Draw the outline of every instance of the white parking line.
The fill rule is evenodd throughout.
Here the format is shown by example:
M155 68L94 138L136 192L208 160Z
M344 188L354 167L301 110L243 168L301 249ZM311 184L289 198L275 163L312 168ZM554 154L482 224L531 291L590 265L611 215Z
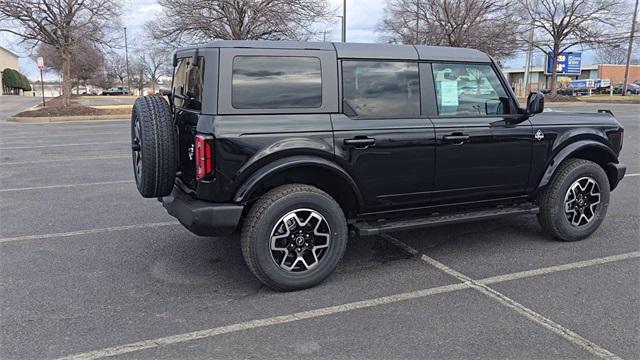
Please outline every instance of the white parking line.
M303 320L316 318L355 310L402 302L407 300L423 298L430 296L481 286L490 279L492 284L512 280L508 274L497 277L483 279L473 282L465 281L461 283L425 289L349 303L279 316L254 320L213 328L131 343L73 355L61 358L65 360L88 360L120 355L195 340L214 337L219 335L277 325ZM598 265L621 260L640 257L640 252L633 252L614 256L569 264L525 272L514 273L513 279L517 279L590 266ZM614 354L608 359L617 359ZM410 253L417 254L417 250ZM609 353L604 350L603 354ZM507 301L501 298L501 301Z
M10 123L12 125L10 128L0 127L0 132L11 131L19 131L40 130L49 128L56 129L78 130L87 129L112 128L117 127L127 127L121 123L125 118L120 119L100 120L64 122L38 123ZM96 123L93 125L85 126L90 123L92 124ZM86 125L84 126L74 126L76 125Z
M130 141L115 141L111 142L96 142L80 143L62 144L44 145L26 146L10 147L0 148L0 150L16 150L27 149L44 148L57 147L80 146L100 145L113 144L130 144Z
M543 275L563 271L593 266L629 259L640 257L640 251L625 253L621 254L571 263L530 270L485 278L477 281L480 283L486 285L508 281Z
M0 162L0 166L22 165L29 164L53 163L58 162L73 162L94 160L115 159L126 159L124 158L130 159L131 155L116 155L112 156L87 157L66 158L62 159L43 160L27 161L5 162Z
M114 130L107 129L103 131L91 131L90 132L91 128L78 129L77 132L50 133L48 133L42 137L37 137L45 139L55 137L63 137L86 136L107 136L112 135L127 134L131 131L129 126L125 126L120 129ZM33 139L34 136L23 132L23 134L18 134L16 135L10 134L3 140L14 140ZM0 138L2 138L4 134L0 131Z
M119 184L132 183L135 181L131 180L119 180L117 181L111 181L101 182L87 183L67 184L55 185L32 187L14 188L4 189L0 189L0 192L7 192L26 191L37 190L54 189L63 188L82 187L87 186L108 185Z
M628 174L624 176L626 177L635 177L640 176L640 173L631 173L633 174Z
M29 240L38 240L83 235L127 230L134 229L154 228L168 226L178 225L180 223L176 221L171 221L169 222L165 222L141 224L118 226L103 228L98 228L83 230L61 233L54 233L35 235L30 235L4 238L0 238L0 243L5 243Z
M574 344L595 355L603 359L620 359L617 355L583 337L569 329L553 321L530 309L501 293L491 288L485 284L486 279L477 281L424 254L420 253L415 249L395 238L383 233L382 237L415 256L419 256L421 260L438 269L454 277L497 302L510 308L521 315L562 337ZM575 268L588 266L583 263L577 267L565 265L565 268L556 267L555 271L562 271L566 268ZM549 273L551 270L547 268L547 272L540 273ZM593 262L592 265L598 264ZM502 278L506 278L505 274Z

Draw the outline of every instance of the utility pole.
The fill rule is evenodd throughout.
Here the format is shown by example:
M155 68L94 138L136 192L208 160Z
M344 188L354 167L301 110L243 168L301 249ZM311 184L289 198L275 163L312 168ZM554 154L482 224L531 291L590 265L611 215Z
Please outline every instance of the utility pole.
M529 89L530 83L529 85L530 79L530 70L532 58L533 46L534 31L533 22L531 24L531 28L529 36L528 45L527 55L524 76L524 87L523 91L524 95L522 96L526 97Z
M346 41L346 0L343 0L343 6L342 25L342 37L341 39L344 44Z
M627 51L627 56L625 69L624 82L622 90L622 96L626 96L628 83L629 79L629 71L631 59L632 52L632 48L635 32L635 27L638 9L639 0L635 0L635 6L634 11L632 19L631 30L629 38L629 43Z
M130 95L130 77L129 70L128 51L127 32L127 28L125 27L124 26L125 44L125 54L126 62L127 82L127 91Z
M416 39L415 43L416 45L420 43L419 32L419 17L420 11L419 13L420 7L420 0L416 0Z

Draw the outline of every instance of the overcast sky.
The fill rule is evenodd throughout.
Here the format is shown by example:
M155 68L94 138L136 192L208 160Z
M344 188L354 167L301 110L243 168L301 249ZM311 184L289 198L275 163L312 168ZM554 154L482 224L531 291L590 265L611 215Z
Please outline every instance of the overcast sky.
M380 35L375 31L384 13L385 0L347 0L347 41L352 42L358 42L371 43L380 41ZM122 22L127 28L129 41L134 43L142 29L144 23L160 13L162 8L157 4L156 0L122 0L124 4ZM0 45L9 49L22 56L20 63L21 70L31 79L35 79L39 77L36 65L29 57L29 52L18 46L16 38L8 37L3 34ZM327 26L327 41L340 41L341 19L336 16L334 23ZM508 67L523 67L523 56L519 56L504 63ZM336 10L336 15L341 15L342 0L328 0L331 7ZM539 65L543 60L543 55L536 55L533 63ZM587 53L582 63L589 64L591 60ZM48 74L45 79L57 79L56 75Z

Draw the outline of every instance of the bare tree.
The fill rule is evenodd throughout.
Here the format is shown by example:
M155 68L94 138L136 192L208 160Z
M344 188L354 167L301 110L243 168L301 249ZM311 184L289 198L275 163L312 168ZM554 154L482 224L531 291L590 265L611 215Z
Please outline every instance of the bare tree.
M143 96L144 88L147 82L146 71L146 67L144 63L139 59L130 59L130 65L131 79L130 81L134 88L138 90L138 95Z
M577 0L518 0L537 37L532 45L546 53L552 52L552 68L550 90L555 95L556 90L558 55L573 47L580 45L595 45L610 44L619 42L621 37L615 31L615 27L618 23L619 11L623 0L595 0L591 1Z
M295 39L304 39L314 33L313 24L327 16L329 12L326 0L157 0L163 8L163 14L147 26L155 38L170 43L199 43L219 39L253 40L262 39L272 40Z
M70 103L69 99L71 88L71 72L72 50L74 43L82 39L94 43L107 44L109 40L108 34L112 27L118 25L119 7L117 0L0 0L0 32L7 32L22 38L23 42L29 43L36 47L39 43L48 44L58 50L62 59L63 77L63 104L67 107Z
M627 49L623 47L618 45L612 46L604 44L606 45L597 46L595 54L596 61L601 64L626 64Z
M81 51L81 54L74 58L71 74L73 78L77 80L78 84L82 83L86 87L87 80L94 78L100 69L103 67L104 59L103 53L96 47L89 43L84 42L80 42L76 52ZM78 90L79 92L79 85Z
M144 53L140 56L140 61L144 67L146 77L147 77L152 88L152 91L155 95L156 86L158 83L160 77L169 73L169 64L171 60L169 51L163 46L152 46L144 49Z
M378 28L383 31L385 40L391 42L477 48L499 58L511 57L517 48L516 35L519 21L515 20L514 9L506 0L392 0L387 3L384 17Z
M71 50L71 60L70 64L71 70L69 77L78 83L82 82L85 86L87 80L92 79L103 66L104 58L102 51L93 44L85 40L81 39L72 45ZM35 52L36 56L41 56L45 59L45 65L48 70L53 70L59 73L63 71L63 60L59 49L45 43L42 43L37 47Z
M126 61L123 55L113 53L107 60L106 66L107 74L111 77L115 78L120 82L123 87L127 76L127 72Z

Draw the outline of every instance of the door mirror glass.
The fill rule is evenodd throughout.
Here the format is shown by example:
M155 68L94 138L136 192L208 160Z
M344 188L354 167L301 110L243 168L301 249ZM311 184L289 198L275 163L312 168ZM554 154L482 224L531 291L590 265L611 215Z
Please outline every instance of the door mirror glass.
M529 94L527 101L527 113L530 114L534 114L543 112L544 108L544 96L542 93L538 92L533 92Z

